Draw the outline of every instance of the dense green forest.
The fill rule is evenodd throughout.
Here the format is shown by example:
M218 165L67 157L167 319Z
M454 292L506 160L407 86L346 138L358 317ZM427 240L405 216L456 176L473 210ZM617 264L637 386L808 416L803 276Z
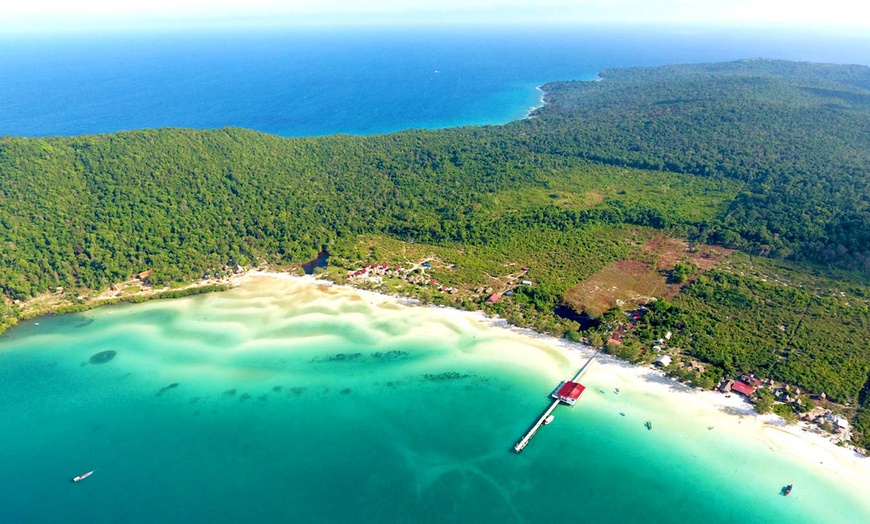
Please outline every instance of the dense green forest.
M359 246L403 242L429 246L456 268L436 275L447 284L481 284L510 265L529 266L536 285L491 309L556 334L576 333L577 324L554 322L552 312L569 290L615 261L633 259L655 267L657 257L642 248L656 234L739 249L732 261L704 274L684 264L672 275L685 285L677 296L653 310L646 330L673 329L685 353L711 364L720 376L749 371L826 394L845 404L866 404L855 420L870 433L870 317L870 125L870 68L759 60L726 63L603 71L599 82L555 82L544 86L547 104L527 119L503 125L406 132L366 137L340 136L288 139L235 128L212 130L158 129L93 136L45 138L0 137L0 273L2 329L19 315L13 303L60 287L85 295L150 268L154 284L188 281L229 264L303 263L325 248L347 264L378 260L377 250ZM466 296L459 305L481 307Z
M536 151L598 160L607 163L733 179L744 184L725 215L692 233L698 240L717 242L767 255L811 260L870 271L870 126L870 69L862 66L838 66L763 60L750 60L730 63L603 71L600 82L561 82L544 85L549 104L538 111L539 119L529 124L532 148Z

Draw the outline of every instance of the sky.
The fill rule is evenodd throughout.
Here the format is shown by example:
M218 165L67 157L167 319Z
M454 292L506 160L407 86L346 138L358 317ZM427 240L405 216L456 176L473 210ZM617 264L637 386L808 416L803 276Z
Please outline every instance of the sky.
M863 0L146 0L14 0L0 2L0 33L111 30L136 28L283 25L373 24L450 24L591 23L614 22L645 23L785 26L870 31L870 17L865 15Z

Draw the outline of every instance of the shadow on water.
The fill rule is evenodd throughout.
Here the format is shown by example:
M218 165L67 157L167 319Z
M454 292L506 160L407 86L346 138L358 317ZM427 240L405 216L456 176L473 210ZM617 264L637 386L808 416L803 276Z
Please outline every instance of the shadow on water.
M326 268L329 254L326 250L320 252L316 258L306 263L302 264L302 268L305 274L313 274L316 268Z

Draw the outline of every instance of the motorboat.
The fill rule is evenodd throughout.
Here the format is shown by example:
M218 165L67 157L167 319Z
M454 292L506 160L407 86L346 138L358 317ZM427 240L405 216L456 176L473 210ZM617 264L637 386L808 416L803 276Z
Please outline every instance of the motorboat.
M79 482L87 478L92 475L94 472L93 470L72 478L72 482Z

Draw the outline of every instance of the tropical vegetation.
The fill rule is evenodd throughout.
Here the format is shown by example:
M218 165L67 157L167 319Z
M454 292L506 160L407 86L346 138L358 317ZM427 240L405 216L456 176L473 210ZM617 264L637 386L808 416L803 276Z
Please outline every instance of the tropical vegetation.
M602 312L584 306L584 284L628 266L638 271L631 285L648 312L613 350L630 359L651 359L653 343L669 330L675 334L669 346L707 366L695 379L703 387L738 373L750 373L825 394L853 413L858 442L870 443L870 286L870 68L760 60L727 63L609 70L596 82L555 82L544 86L547 104L526 119L501 126L466 127L363 137L347 136L289 139L242 129L157 129L93 136L39 138L0 137L0 330L12 325L21 313L20 304L44 293L61 293L73 303L148 269L152 285L187 282L237 266L301 264L328 249L331 262L349 269L366 262L399 262L433 254L443 263L432 268L433 280L463 291L451 296L435 289L404 287L402 292L461 307L484 308L515 323L601 344L626 320L621 307ZM686 254L708 244L737 250L714 260L687 254L675 260L648 246L662 237L686 242ZM514 286L512 295L494 303L478 290L493 279L504 284L521 267L534 286ZM560 305L588 315L584 321L553 313Z

